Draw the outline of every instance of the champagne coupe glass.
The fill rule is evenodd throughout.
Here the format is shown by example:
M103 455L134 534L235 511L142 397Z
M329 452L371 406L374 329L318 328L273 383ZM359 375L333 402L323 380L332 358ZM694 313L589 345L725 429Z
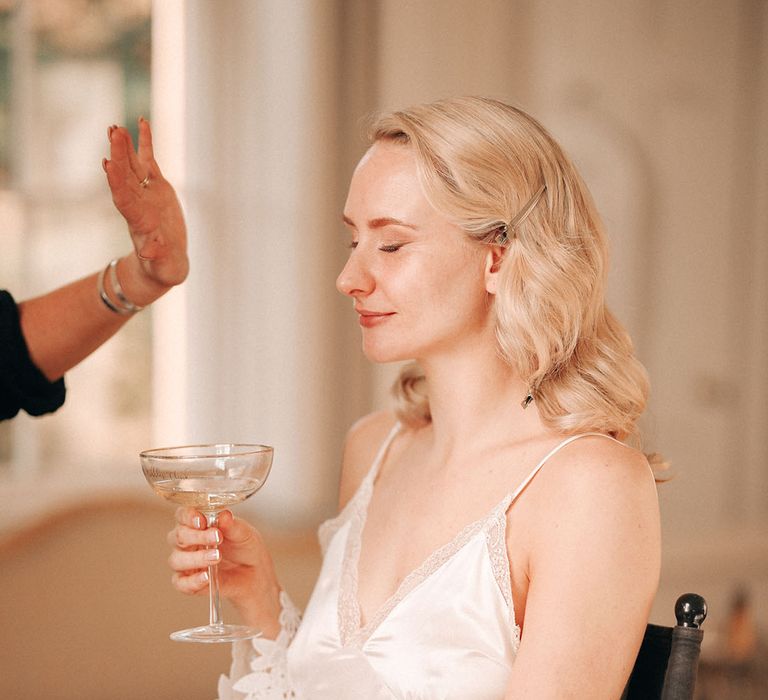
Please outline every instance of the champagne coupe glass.
M196 508L205 515L208 527L216 526L218 512L248 498L264 484L271 468L273 453L273 447L257 444L207 444L145 450L139 454L144 476L157 494L172 502ZM230 642L260 636L260 630L244 626L224 624L222 619L217 566L208 566L209 584L209 624L175 632L170 635L172 640L194 642Z

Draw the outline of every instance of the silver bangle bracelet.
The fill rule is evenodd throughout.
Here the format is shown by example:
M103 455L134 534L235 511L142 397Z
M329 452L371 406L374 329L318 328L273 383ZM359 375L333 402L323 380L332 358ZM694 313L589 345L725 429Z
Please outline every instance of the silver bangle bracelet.
M110 275L110 281L115 295L122 306L129 311L133 313L140 311L144 308L135 304L128 300L124 294L117 275L117 267L118 259L116 258L111 261L110 262L108 267Z
M98 292L100 298L108 310L119 315L126 316L131 315L142 308L135 305L128 301L123 294L118 281L115 269L117 264L117 259L113 259L101 273L98 278ZM120 303L116 303L111 300L106 292L104 283L106 274L110 269L110 277L115 293L118 297Z

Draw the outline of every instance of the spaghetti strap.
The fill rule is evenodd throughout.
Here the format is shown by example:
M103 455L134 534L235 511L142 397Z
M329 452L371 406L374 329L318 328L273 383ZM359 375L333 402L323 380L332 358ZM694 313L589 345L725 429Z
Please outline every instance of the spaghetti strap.
M337 515L322 522L318 529L318 538L321 550L324 554L332 538L338 529L351 517L354 512L359 511L361 507L367 508L367 501L370 497L373 482L389 447L401 428L401 424L398 420L392 428L378 450L368 472L361 481L354 493Z
M365 476L364 481L368 481L373 482L390 446L402 427L400 421L397 421L392 428L378 450L367 475Z
M584 437L593 436L604 437L619 443L624 444L609 435L601 433L591 432L571 436L558 444L548 453L544 457L534 468L531 472L515 490L510 494L505 502L507 509L511 505L549 459L566 446L576 440Z

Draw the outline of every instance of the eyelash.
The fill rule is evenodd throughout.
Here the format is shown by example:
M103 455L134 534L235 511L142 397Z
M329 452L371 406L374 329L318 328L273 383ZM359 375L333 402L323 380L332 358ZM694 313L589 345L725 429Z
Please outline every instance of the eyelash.
M401 248L403 244L390 244L388 245L383 245L378 248L381 252L392 253L397 252ZM351 241L347 247L354 250L357 246L357 241Z

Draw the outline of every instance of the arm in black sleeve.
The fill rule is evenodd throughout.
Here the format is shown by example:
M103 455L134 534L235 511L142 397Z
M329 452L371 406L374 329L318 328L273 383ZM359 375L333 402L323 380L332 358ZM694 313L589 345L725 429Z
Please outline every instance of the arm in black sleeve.
M55 411L65 402L65 386L63 378L51 383L32 362L20 325L18 309L13 298L8 292L0 290L0 420L13 418L21 408L31 415L36 416Z

